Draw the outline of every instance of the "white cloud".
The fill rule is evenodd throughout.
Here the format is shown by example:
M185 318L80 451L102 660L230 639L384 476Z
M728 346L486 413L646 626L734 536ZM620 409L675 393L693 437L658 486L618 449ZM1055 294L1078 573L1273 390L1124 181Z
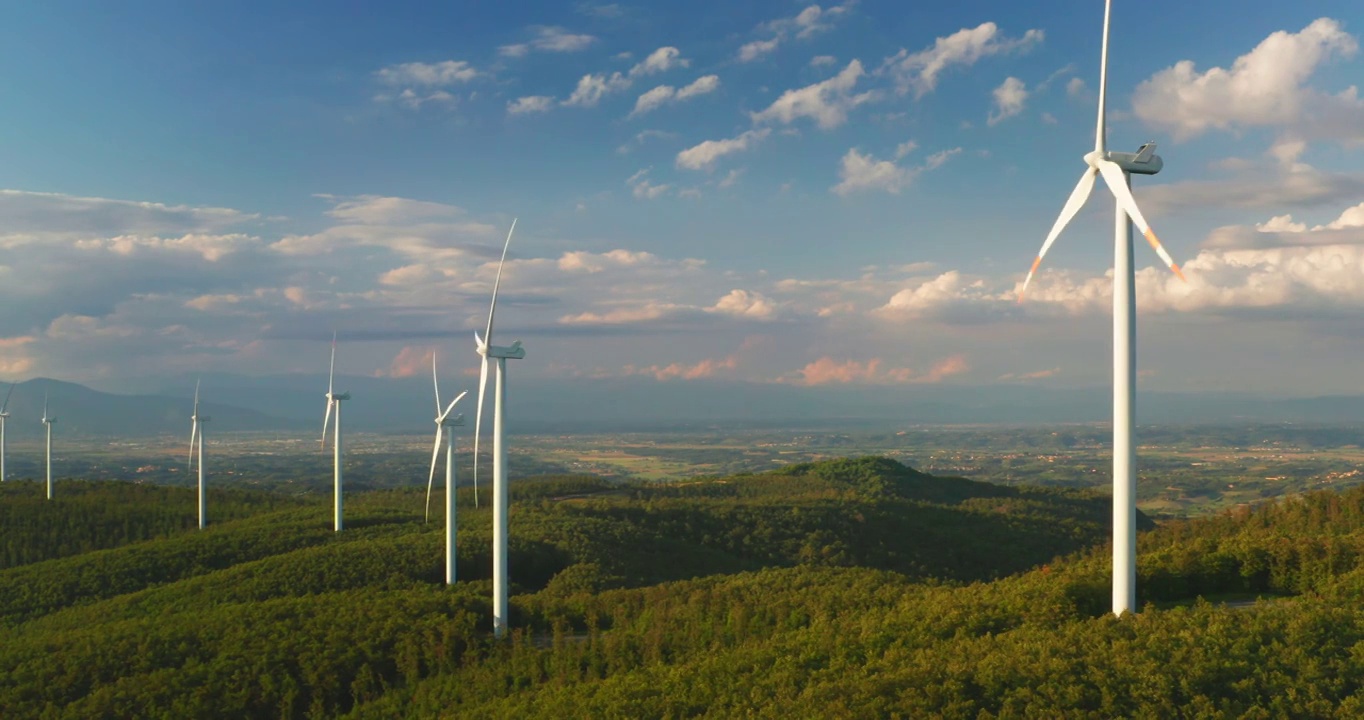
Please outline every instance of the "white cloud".
M431 103L439 105L452 106L457 103L457 98L447 91L439 90L424 94L417 92L410 88L406 88L396 95L390 95L384 94L376 95L374 99L378 102L394 102L413 110L419 110L425 105Z
M671 186L667 184L654 185L649 182L647 175L649 171L647 168L639 171L626 180L626 185L630 186L634 197L644 199L655 199L667 193Z
M872 91L856 94L852 92L864 71L859 60L852 60L844 70L834 77L802 88L786 91L767 108L760 112L750 113L754 123L773 122L789 124L800 118L811 118L822 129L832 129L846 121L848 112L855 107L878 98L880 93Z
M1332 58L1353 56L1359 48L1355 39L1341 29L1339 21L1321 17L1296 34L1277 30L1248 53L1237 58L1229 69L1215 67L1199 74L1192 61L1185 60L1157 73L1137 87L1132 100L1135 115L1150 126L1170 131L1179 139L1188 139L1213 128L1224 130L1255 127L1272 127L1294 136L1332 138L1358 142L1364 140L1364 104L1353 87L1332 95L1305 85L1321 65Z
M726 155L747 150L751 146L767 137L770 132L767 128L747 131L734 138L719 140L708 140L678 153L675 163L680 167L694 170L711 169L717 160Z
M633 78L665 72L672 69L689 67L690 61L682 57L680 52L676 47L666 46L657 49L648 56L645 60L631 68L629 76Z
M809 63L810 67L820 67L837 64L837 57L830 55L819 55L812 58Z
M1364 203L1345 209L1334 221L1309 227L1306 223L1295 221L1291 214L1275 216L1264 222L1255 224L1253 228L1241 225L1223 226L1212 231L1204 244L1204 248L1229 249L1267 249L1289 247L1359 245L1364 244Z
M903 167L890 160L879 160L868 154L864 155L853 147L841 159L839 174L840 182L830 189L836 194L845 196L859 191L878 190L896 194L909 185L922 173L940 167L952 156L960 152L960 148L941 151L930 156L921 167ZM900 150L912 143L903 143L897 150L896 160L904 156Z
M1293 222L1292 216L1288 214L1276 216L1263 223L1258 223L1255 227L1258 232L1303 232L1308 228L1305 224Z
M553 107L554 99L549 96L538 95L521 97L507 103L507 113L513 115L546 112Z
M505 57L522 57L534 50L546 52L575 52L585 49L597 40L592 35L571 33L561 27L551 26L532 26L535 38L526 43L510 44L499 47L499 54Z
M122 200L6 189L0 189L0 238L14 238L28 234L65 233L112 235L180 234L217 232L242 223L260 219L259 215L222 207L202 207Z
M629 87L630 81L619 73L614 73L609 76L602 74L591 74L582 76L570 97L561 104L568 106L595 107L603 97L613 92Z
M706 75L679 89L669 85L663 85L653 88L638 97L634 110L630 113L631 117L641 115L670 102L679 102L697 96L712 92L719 87L718 75Z
M988 118L988 124L992 126L1003 120L1021 113L1029 94L1023 81L1011 75L992 92L995 108Z
M1326 172L1300 162L1266 162L1237 159L1230 163L1223 163L1233 170L1224 176L1206 180L1191 180L1141 187L1135 191L1147 216L1234 208L1253 209L1303 207L1334 203L1364 196L1364 175Z
M589 74L582 77L570 97L561 104L566 106L595 107L603 97L629 88L637 78L659 73L675 68L689 67L690 61L681 57L680 51L676 47L665 46L657 49L644 60L632 67L627 74L616 72L611 73Z
M771 299L760 293L739 289L735 289L719 299L713 306L706 308L708 312L718 313L747 319L768 320L775 318L778 313L778 307Z
M775 50L780 45L780 40L773 38L774 39L752 41L741 46L738 55L739 62L750 62L759 58Z
M792 17L773 20L759 26L759 31L772 34L770 38L746 43L739 50L738 56L739 62L750 62L760 58L776 50L781 43L790 38L807 39L832 28L836 19L847 14L855 3L855 0L848 1L825 9L818 5L807 6L798 14Z
M480 75L468 62L449 60L441 62L428 64L419 62L406 63L387 66L375 73L380 81L390 86L426 87L441 88L466 83Z
M1072 97L1078 97L1085 93L1086 89L1086 84L1080 77L1073 77L1067 82L1066 89L1067 94Z
M1020 38L1008 38L1002 35L994 22L986 22L974 28L965 28L949 36L936 38L934 46L912 54L902 48L897 54L886 59L879 71L889 73L894 79L899 93L906 94L912 89L919 98L935 89L940 75L948 68L954 66L970 67L985 57L1019 51L1026 51L1041 43L1044 37L1043 30L1030 29Z

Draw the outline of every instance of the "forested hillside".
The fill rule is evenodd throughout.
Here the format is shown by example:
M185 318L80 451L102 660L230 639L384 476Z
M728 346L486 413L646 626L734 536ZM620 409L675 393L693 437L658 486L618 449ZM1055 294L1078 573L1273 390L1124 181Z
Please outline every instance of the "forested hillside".
M610 483L586 476L517 482L512 511L513 635L502 643L490 639L490 511L460 491L460 583L441 585L441 518L422 524L422 490L358 493L348 500L348 530L333 534L325 500L224 494L221 505L238 509L205 531L176 528L176 512L193 520L192 491L94 483L68 495L106 508L75 549L33 554L71 518L31 507L25 523L0 527L16 559L0 573L0 705L8 717L733 717L807 717L1170 716L1173 707L1192 717L1356 716L1364 711L1364 617L1353 609L1364 594L1364 490L1308 496L1255 510L1156 528L1142 517L1140 576L1144 612L1121 620L1108 617L1107 498L1089 493L999 486L922 474L880 458L800 465L776 472L655 485ZM1227 593L1274 597L1242 610L1195 600ZM17 484L1 497L19 507L40 489Z

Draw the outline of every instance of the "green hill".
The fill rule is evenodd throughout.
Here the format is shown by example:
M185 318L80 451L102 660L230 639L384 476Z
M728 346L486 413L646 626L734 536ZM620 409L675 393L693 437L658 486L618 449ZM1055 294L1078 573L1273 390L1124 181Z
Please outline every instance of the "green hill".
M136 485L90 485L107 506L130 507L120 531L89 540L91 551L27 562L0 571L0 703L6 717L733 717L854 717L1171 716L1350 716L1364 710L1358 698L1364 660L1364 623L1353 609L1364 587L1358 560L1364 541L1364 491L1310 496L1256 510L1156 528L1142 517L1140 584L1147 609L1134 619L1107 616L1107 497L1083 492L1011 487L929 476L884 459L866 458L794 466L777 472L667 484L613 484L586 476L517 482L512 512L513 638L490 640L490 513L460 491L460 584L441 585L441 524L421 524L422 491L359 493L348 501L348 530L330 532L330 505L322 499L243 503L239 514L204 531L171 529ZM28 547L67 519L55 512L20 528L0 529L14 547ZM1294 596L1239 610L1189 600L1224 593ZM159 505L193 510L192 491L172 489Z

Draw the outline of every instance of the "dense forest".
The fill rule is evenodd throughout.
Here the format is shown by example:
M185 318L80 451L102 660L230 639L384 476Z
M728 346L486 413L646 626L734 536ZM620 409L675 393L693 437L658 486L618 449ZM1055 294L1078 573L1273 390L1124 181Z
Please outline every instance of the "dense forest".
M809 717L1359 717L1364 708L1364 490L1310 494L1208 518L1160 524L1139 517L1140 614L1119 619L1108 614L1108 498L1086 490L1010 487L928 475L883 458L861 458L791 466L779 471L663 483L615 483L589 476L548 477L514 482L512 517L513 634L502 642L490 638L490 510L459 491L459 583L442 585L441 517L422 523L422 490L381 490L351 495L345 532L332 533L326 499L234 490L210 494L211 527L196 531L192 489L65 481L49 504L37 483L11 482L0 488L0 707L5 718L165 717Z

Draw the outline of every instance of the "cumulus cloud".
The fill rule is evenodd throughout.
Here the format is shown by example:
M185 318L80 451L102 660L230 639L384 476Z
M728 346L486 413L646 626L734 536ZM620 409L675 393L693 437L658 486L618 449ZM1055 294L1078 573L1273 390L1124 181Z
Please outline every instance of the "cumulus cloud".
M524 96L508 102L507 107L508 114L512 115L538 113L546 112L554 106L554 98L549 96L536 95L534 96Z
M1025 103L1029 95L1024 82L1014 77L1009 77L992 92L995 108L988 117L987 123L992 126L1005 119L1019 114L1024 109Z
M467 82L480 75L468 62L449 60L443 62L433 63L414 62L391 65L376 71L377 78L385 84L395 86L426 87L447 87Z
M655 199L662 196L668 192L671 186L667 184L652 184L647 177L649 169L642 169L626 180L626 184L630 186L634 197L644 199Z
M775 318L778 312L778 306L769 298L760 293L739 289L734 289L717 301L708 311L746 319L767 320Z
M835 384L938 384L949 378L969 371L970 367L964 355L954 355L935 363L927 372L917 372L908 367L886 368L882 358L872 358L863 363L853 359L838 361L826 355L798 370L793 379L795 383L809 386Z
M832 28L835 21L849 12L856 0L849 0L841 4L825 9L818 5L809 5L795 16L773 20L759 26L758 31L772 36L744 44L738 51L739 62L749 62L759 59L776 50L779 45L791 38L806 39Z
M434 349L412 346L404 346L393 359L387 367L375 371L375 376L382 377L402 378L419 376L423 376L429 373L432 367Z
M1296 33L1277 30L1248 53L1237 58L1229 68L1214 67L1200 73L1191 60L1184 60L1140 83L1133 96L1133 111L1145 124L1171 132L1178 139L1188 139L1211 129L1225 130L1258 127L1274 128L1296 137L1331 138L1355 142L1364 141L1364 103L1353 86L1334 95L1306 85L1322 64L1334 58L1351 57L1358 51L1358 42L1335 20L1322 17Z
M561 27L553 26L532 26L534 38L527 42L499 46L499 55L506 57L522 57L533 51L552 52L575 52L585 49L597 40L592 35L571 33Z
M639 96L634 109L629 115L633 117L644 114L670 102L680 102L694 97L712 92L719 87L719 78L715 75L706 75L679 89L669 85L658 86Z
M678 167L694 170L710 170L719 159L727 155L745 151L768 136L770 132L767 128L747 131L733 138L718 140L708 140L678 153L676 163Z
M865 73L859 60L853 60L836 76L805 87L786 91L766 109L750 114L754 123L775 122L789 124L801 118L813 119L821 129L831 129L845 123L849 110L880 97L875 90L853 94L858 81Z
M986 22L974 28L965 28L949 36L937 38L933 46L914 53L902 49L896 54L886 59L878 72L887 74L893 79L900 94L906 94L912 90L917 98L935 90L941 73L954 66L969 67L986 57L1014 52L1026 52L1042 42L1044 37L1043 30L1030 29L1017 39L1003 36L995 22Z
M1350 245L1364 244L1364 203L1345 209L1335 220L1309 228L1306 223L1295 221L1291 214L1276 216L1250 227L1237 225L1219 227L1212 232L1202 246L1209 248L1240 249L1262 249L1284 247L1311 246Z
M561 103L566 106L595 107L606 96L629 88L639 78L668 71L675 68L684 68L690 66L690 61L682 57L680 51L676 47L666 46L657 49L644 60L634 66L625 75L619 72L591 74L581 77L570 97Z
M841 159L839 174L840 182L830 189L833 193L845 196L857 192L875 190L896 194L909 185L922 173L938 168L953 156L961 152L961 148L954 148L937 152L930 156L923 165L911 167L900 166L895 161L879 160L868 154L863 154L853 147ZM897 146L896 161L917 147L912 141Z
M738 365L738 358L734 354L721 359L706 359L693 364L676 362L666 365L655 364L645 367L637 367L629 364L623 368L623 375L644 375L651 376L660 381L679 380L694 380L714 377L726 371L733 371Z
M377 94L373 99L377 102L392 102L416 111L429 104L453 106L459 99L445 88L467 83L482 74L465 61L448 60L436 63L415 62L391 65L376 71L375 75L381 83L393 87L396 91Z

